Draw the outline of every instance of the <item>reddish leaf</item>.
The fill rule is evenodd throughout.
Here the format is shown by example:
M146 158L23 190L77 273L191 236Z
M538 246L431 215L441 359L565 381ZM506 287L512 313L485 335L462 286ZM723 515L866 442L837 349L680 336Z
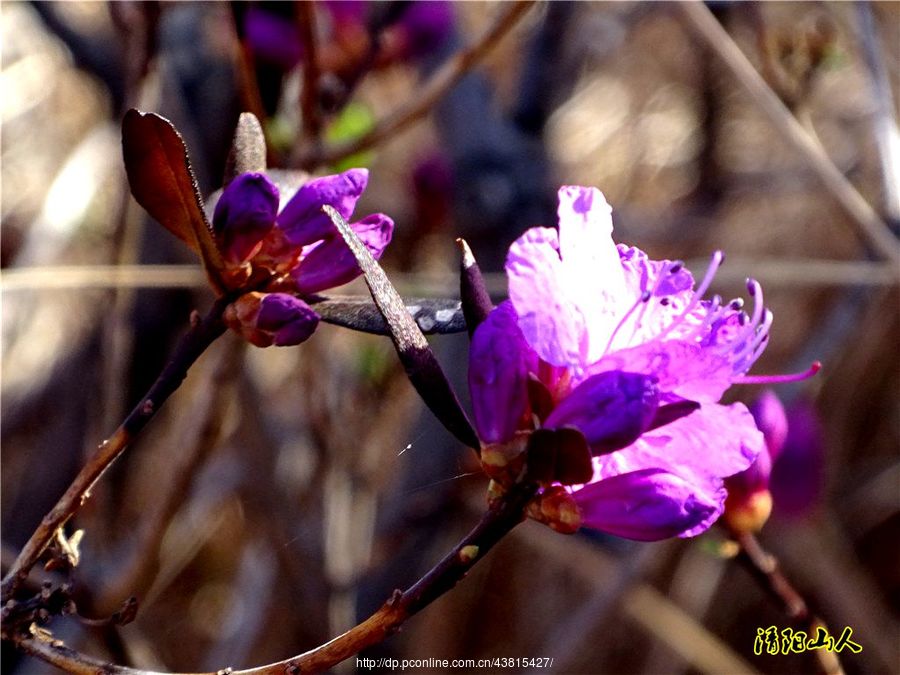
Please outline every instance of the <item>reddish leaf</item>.
M171 123L161 116L130 109L123 118L123 154L131 192L137 201L154 218L200 255L214 290L220 293L226 288L220 273L224 265L213 235L212 229L204 214L202 199L191 168L186 148L180 135Z

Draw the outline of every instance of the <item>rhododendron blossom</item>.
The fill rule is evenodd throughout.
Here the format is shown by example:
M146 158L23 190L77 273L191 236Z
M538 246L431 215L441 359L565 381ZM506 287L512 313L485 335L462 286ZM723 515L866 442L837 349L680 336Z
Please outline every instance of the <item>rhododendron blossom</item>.
M349 282L362 273L355 258L322 209L326 204L335 208L344 218L349 219L367 183L369 173L364 169L352 169L343 173L314 179L301 186L279 212L280 196L278 188L262 173L245 173L238 176L225 188L215 207L212 225L231 277L251 280L258 274L279 277L276 293L248 293L234 302L224 316L228 325L258 346L298 344L309 337L315 329L319 316L304 301L290 294L308 295ZM372 214L350 225L375 258L380 258L392 235L393 221L384 214Z
M708 528L723 512L726 493L722 479L747 469L764 447L763 436L744 404L721 405L717 402L732 383L766 380L744 375L764 350L773 316L764 306L762 288L752 279L746 284L753 301L752 311L744 313L742 300L724 301L718 296L704 298L724 255L716 251L699 287L681 261L651 260L642 250L613 243L611 209L598 189L569 186L559 190L559 229L532 227L510 246L506 264L510 300L496 307L474 333L470 353L470 383L476 427L485 446L508 444L523 431L574 427L583 434L592 454L593 476L585 485L564 486L579 507L581 525L639 541L698 534Z

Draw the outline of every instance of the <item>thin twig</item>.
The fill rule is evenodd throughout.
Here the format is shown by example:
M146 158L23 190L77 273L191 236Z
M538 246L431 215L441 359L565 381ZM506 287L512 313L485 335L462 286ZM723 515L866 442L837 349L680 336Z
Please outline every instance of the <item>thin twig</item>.
M486 56L513 28L533 4L534 0L526 0L507 4L488 29L473 45L457 53L438 69L420 89L415 99L401 106L380 121L367 133L357 138L339 144L317 148L308 146L301 151L298 164L302 167L309 168L331 164L368 148L400 132L421 118L468 72Z
M179 449L171 479L161 489L163 494L147 519L128 560L120 566L117 573L106 580L103 590L93 604L95 611L104 613L121 603L123 597L144 591L158 569L159 559L158 550L169 525L186 497L190 494L190 487L202 465L218 442L228 399L234 395L233 379L239 370L236 366L244 352L246 342L235 340L215 355L218 361L212 364L208 375L203 381L196 405L189 415L191 437L178 444Z
M313 148L317 148L320 143L321 119L319 113L319 101L318 84L320 75L318 65L318 50L316 30L316 5L311 2L301 2L296 4L297 21L299 34L304 51L303 83L300 100L300 104L304 134L307 143Z
M748 569L766 591L781 604L786 617L794 624L803 626L810 636L815 636L818 627L825 627L824 622L813 614L804 598L790 582L781 570L780 565L776 557L764 549L753 533L739 533L731 531L731 536L736 540L740 547L738 558ZM836 653L818 648L815 652L822 672L831 675L844 672Z
M89 497L91 488L103 473L124 450L155 414L186 377L188 369L213 341L226 330L221 318L224 308L234 299L224 295L215 302L206 317L194 324L180 342L173 358L166 366L154 384L114 433L100 445L50 512L45 516L24 547L10 570L2 582L2 603L11 599L17 587L25 578L59 528L63 526Z
M888 218L900 223L900 135L894 115L894 102L889 78L877 37L873 10L870 2L857 2L855 6L858 23L858 32L864 58L868 69L876 111L872 122L876 149L881 166L881 173L884 211Z
M895 274L900 274L900 243L876 212L837 168L820 145L815 142L758 73L731 37L702 2L693 1L676 4L694 30L723 61L763 111L786 142L802 157L848 214L857 224L877 251L894 265Z
M485 513L479 523L434 567L406 591L395 590L391 598L370 617L345 633L314 649L283 661L245 670L227 670L232 675L272 675L320 673L326 670L366 648L380 642L398 630L405 621L455 586L488 551L522 521L525 507L535 493L536 485L517 485ZM128 668L107 663L73 650L60 641L45 636L37 635L15 641L26 652L71 673L95 675L99 672L121 675L162 675L154 672Z

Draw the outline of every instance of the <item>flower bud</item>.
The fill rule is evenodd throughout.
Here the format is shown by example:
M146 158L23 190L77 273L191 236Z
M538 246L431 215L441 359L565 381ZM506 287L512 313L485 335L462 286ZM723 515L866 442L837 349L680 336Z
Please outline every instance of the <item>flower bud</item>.
M252 292L242 296L228 307L224 314L224 320L227 325L253 344L260 347L297 345L308 339L316 329L319 319L318 315L303 301L286 293L266 293Z
M728 491L725 507L725 519L729 526L737 532L757 532L762 528L771 513L772 507L772 496L768 489L774 458L782 451L788 432L788 423L784 408L776 395L768 389L750 408L757 426L763 432L765 446L756 459L746 470L725 479L725 485Z
M748 495L741 495L739 499L734 497L734 493L730 493L726 500L724 518L729 527L736 532L740 533L751 532L757 532L762 529L771 514L773 502L770 490L764 489Z
M263 173L246 173L238 176L225 188L216 205L213 217L213 225L221 252L226 261L234 265L239 265L249 260L259 251L262 241L274 226L279 203L279 190Z

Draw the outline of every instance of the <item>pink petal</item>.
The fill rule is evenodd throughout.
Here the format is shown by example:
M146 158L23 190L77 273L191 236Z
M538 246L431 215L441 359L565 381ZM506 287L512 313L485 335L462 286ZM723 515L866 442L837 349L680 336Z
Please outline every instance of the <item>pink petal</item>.
M586 370L590 374L613 370L648 373L657 377L660 391L674 394L685 399L706 403L717 402L732 383L733 373L732 364L726 355L715 349L706 347L694 341L669 340L662 342L652 341L635 347L619 350L606 355Z
M693 483L672 473L657 469L644 469L637 471L619 474L587 485L573 492L573 497L581 510L583 526L626 538L642 541L654 541L676 536L693 536L707 529L722 514L726 494L720 482Z
M587 362L592 362L602 356L618 320L640 295L632 297L628 294L618 250L612 239L612 225L611 208L599 190L577 186L564 186L558 191L559 249L565 274L564 283L569 299L581 310L586 322L588 340L581 350Z
M690 272L682 264L672 273L673 261L665 260L658 261L652 260L638 248L619 245L618 249L627 289L627 297L634 302L646 292L650 294L649 300L635 310L619 330L611 346L615 350L646 342L662 332L678 318L693 296L694 279ZM690 317L684 323L684 330L695 327ZM681 326L673 331L670 338L677 338L680 334Z
M581 312L568 295L564 268L559 256L559 240L556 230L547 228L531 228L513 243L509 250L506 262L510 298L519 317L519 325L527 341L540 357L552 365L561 366L578 365L582 363L582 343L586 341L585 321Z
M747 408L741 402L726 406L714 404L703 405L695 412L644 434L632 445L622 450L595 459L596 475L600 480L609 475L649 468L666 470L687 478L723 478L746 470L764 448L764 440Z
M608 371L588 378L580 384L564 399L556 407L544 422L544 426L550 428L573 426L580 430L595 453L610 452L630 445L645 431L653 420L659 403L659 393L652 376L618 371Z

